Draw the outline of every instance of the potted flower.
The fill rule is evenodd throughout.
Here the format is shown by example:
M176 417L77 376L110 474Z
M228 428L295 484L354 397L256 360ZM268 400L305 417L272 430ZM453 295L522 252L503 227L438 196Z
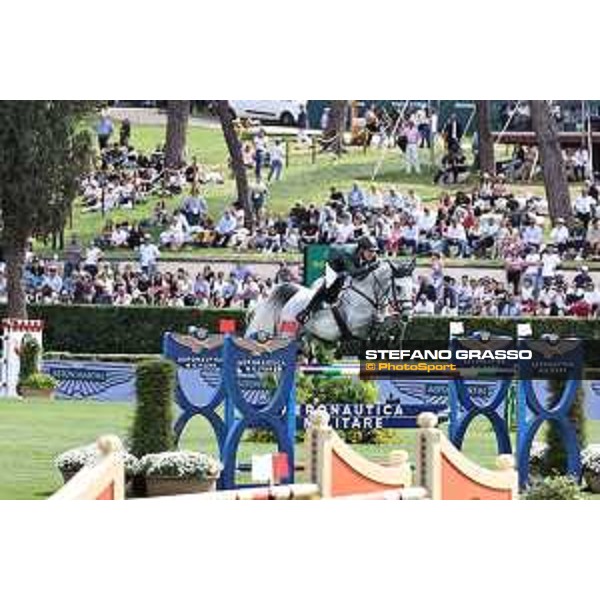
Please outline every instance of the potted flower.
M209 455L187 451L173 451L146 455L140 459L137 473L145 478L147 495L151 497L198 493L216 490L216 482L222 469L221 463Z
M593 493L600 493L600 444L592 444L583 450L581 454L583 473L585 481L588 486Z
M55 466L60 471L64 481L66 483L81 469L86 466L92 466L101 458L101 454L96 444L91 444L87 446L77 447L66 451L58 456L55 460ZM125 477L127 482L131 481L137 472L138 466L138 461L136 457L124 450L121 454L123 459L125 471Z
M54 399L54 393L57 386L57 382L52 376L38 372L30 375L20 381L19 386L19 393L25 398L36 398L50 400Z
M82 468L87 465L94 464L98 457L98 454L95 443L91 445L79 447L68 450L58 456L55 460L55 466L61 473L64 482L66 483Z
M542 477L547 473L548 451L548 447L547 443L534 441L531 447L529 461L530 476L535 477Z

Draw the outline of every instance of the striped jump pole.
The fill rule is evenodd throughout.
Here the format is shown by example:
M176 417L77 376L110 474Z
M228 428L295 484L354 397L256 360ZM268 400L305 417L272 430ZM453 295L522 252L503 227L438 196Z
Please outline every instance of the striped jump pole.
M360 365L356 364L350 364L348 365L298 365L298 371L307 375L322 375L334 377L337 376L352 376L360 374Z

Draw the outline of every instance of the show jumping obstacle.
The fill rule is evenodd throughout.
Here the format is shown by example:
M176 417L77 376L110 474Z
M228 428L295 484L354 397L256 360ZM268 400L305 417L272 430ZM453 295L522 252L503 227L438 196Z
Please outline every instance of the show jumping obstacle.
M577 437L576 428L569 415L577 398L577 393L581 385L583 365L583 347L580 339L574 338L560 339L518 339L517 346L511 336L453 337L451 331L451 349L485 348L508 349L514 347L532 352L533 361L519 361L517 368L518 378L516 385L516 452L520 489L525 489L529 482L529 471L531 448L536 435L544 423L552 423L561 436L566 456L566 473L577 481L582 481L581 449ZM471 398L465 381L460 378L451 379L449 386L449 404L450 408L449 437L455 448L461 449L469 427L476 418L483 417L491 424L499 454L513 454L510 430L510 408L509 391L515 382L513 378L515 369L499 361L494 367L498 374L497 387L492 397L485 400ZM564 382L564 388L552 406L546 406L539 397L533 384L534 380L555 380L560 377Z
M431 413L422 413L418 419L416 468L414 476L406 452L395 450L390 456L390 466L383 466L365 458L350 448L329 425L329 417L325 411L316 410L306 434L307 474L308 483L221 491L174 497L169 500L242 500L349 499L385 499L398 500L445 499L473 500L477 499L505 500L518 499L518 478L515 470L513 457L509 455L499 456L497 460L498 471L491 471L474 464L454 447L437 427L437 417ZM97 466L83 469L51 499L121 499L123 494L124 466L115 453L121 446L104 438L100 443L106 455Z
M176 440L179 441L189 422L196 416L204 417L212 428L219 447L219 457L224 466L218 485L218 489L231 489L239 486L236 481L238 448L244 433L252 429L269 430L274 436L279 451L287 456L288 473L280 483L294 483L294 450L296 427L295 402L295 381L298 346L296 340L273 338L262 341L236 337L230 334L215 336L198 337L166 332L163 339L163 354L177 364L176 401L181 412L174 426Z

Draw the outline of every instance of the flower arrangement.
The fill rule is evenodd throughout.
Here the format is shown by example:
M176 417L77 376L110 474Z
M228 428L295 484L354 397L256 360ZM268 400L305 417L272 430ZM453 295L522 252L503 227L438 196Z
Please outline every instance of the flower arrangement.
M533 442L530 453L529 462L531 476L543 476L547 471L548 445L543 442Z
M102 456L96 444L91 444L86 446L78 447L68 450L59 455L55 460L55 467L62 472L65 482L84 466L92 466L96 464ZM124 450L121 454L123 459L126 477L131 479L137 472L139 459Z
M585 480L591 491L595 493L600 493L600 444L591 444L582 451L581 456L583 472Z
M54 390L57 386L57 381L50 375L37 372L39 373L34 373L23 379L20 383L21 387L38 390Z
M180 479L191 478L202 480L212 480L217 479L223 467L219 461L208 455L196 452L186 451L173 451L146 455L139 461L137 473L150 477L176 478Z

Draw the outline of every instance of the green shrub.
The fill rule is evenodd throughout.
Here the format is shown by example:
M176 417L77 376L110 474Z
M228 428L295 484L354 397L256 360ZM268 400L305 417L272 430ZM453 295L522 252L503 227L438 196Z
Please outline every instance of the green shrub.
M549 421L546 431L546 438L547 450L543 472L544 475L556 475L565 473L567 456L559 427L553 421ZM581 384L577 391L575 400L568 415L569 419L574 425L577 437L579 448L585 448L586 444L586 420L584 408L584 393ZM551 408L557 404L564 389L566 381L557 380L550 380L548 383L550 394L548 401L548 407Z
M136 306L125 307L94 305L32 305L27 308L31 318L38 318L44 320L44 347L50 351L66 351L74 353L99 354L161 354L163 334L168 331L183 333L191 326L204 328L211 332L217 332L219 319L231 319L237 321L239 334L243 332L245 314L243 310ZM7 307L0 306L0 317L5 316Z
M19 381L21 384L35 374L39 372L40 357L41 349L40 345L36 339L32 336L27 334L23 338L20 349L20 362Z
M364 381L348 376L306 375L301 374L297 378L297 390L296 395L298 403L302 404L313 403L317 400L319 404L373 404L377 401L378 393L376 383L369 381ZM338 432L343 439L349 443L384 443L390 441L393 436L392 431L381 429L374 429L370 430L350 430Z
M45 322L44 345L48 350L96 354L157 354L161 352L163 335L165 331L185 332L189 326L201 327L217 333L219 319L234 319L238 325L238 333L243 333L246 316L245 310L135 306L123 307L91 305L32 305L28 307L31 318L41 319ZM589 339L600 339L600 321L565 317L534 318L526 319L477 317L464 319L467 332L486 330L496 334L515 335L517 322L531 322L535 338L545 333L556 334L563 337L576 336ZM449 321L454 319L443 317L415 317L408 324L405 337L406 341L438 341L440 349L447 349ZM398 335L399 328L398 321L390 318L378 331L378 337L383 341ZM354 341L346 340L342 343L338 355L355 355L359 347ZM0 306L0 317L6 317L6 306Z
M578 500L582 499L581 491L577 482L570 477L566 476L559 476L555 477L548 477L534 481L527 491L523 498L527 500Z
M138 457L148 454L165 452L174 449L173 422L173 411L176 367L172 362L165 360L151 360L138 365L136 371L136 389L137 397L136 410L131 435L131 453Z

